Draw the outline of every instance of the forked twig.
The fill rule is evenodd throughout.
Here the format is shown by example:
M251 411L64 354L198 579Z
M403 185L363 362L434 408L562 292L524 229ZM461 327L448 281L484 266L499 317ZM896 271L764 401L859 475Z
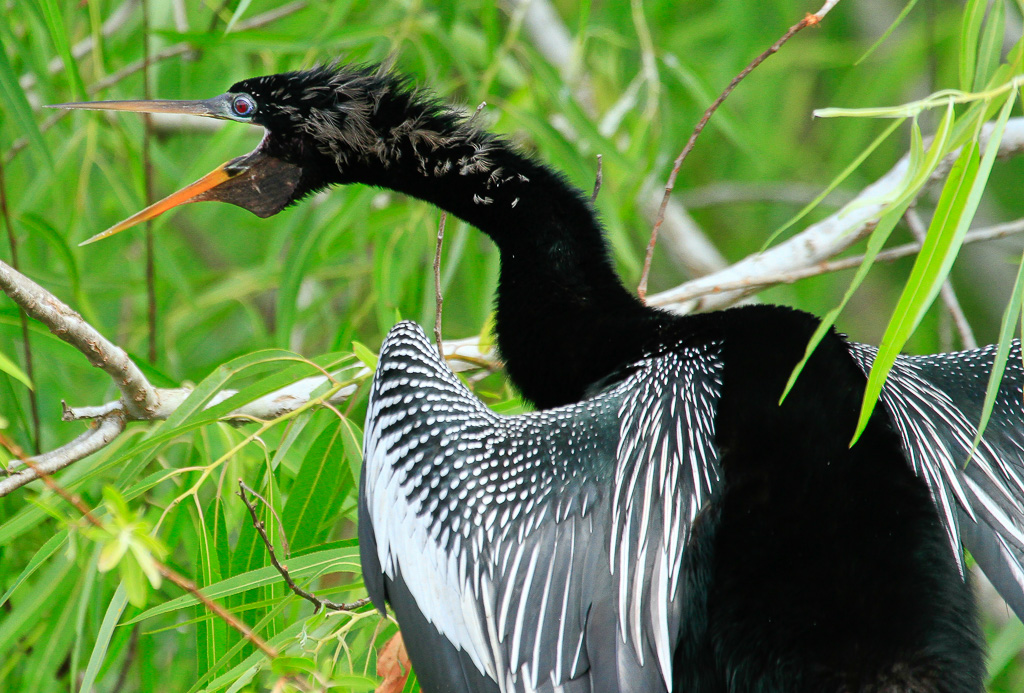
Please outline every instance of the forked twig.
M298 586L291 577L286 567L279 562L273 545L266 532L265 523L259 519L256 509L247 496L247 492L262 501L268 508L272 506L258 493L246 485L243 480L239 479L239 495L246 506L252 518L253 525L262 539L269 554L272 564L281 575L291 590L297 595L311 602L317 610L326 609L334 611L353 611L370 603L370 597L361 598L349 603L343 603L339 604L329 600L322 599Z

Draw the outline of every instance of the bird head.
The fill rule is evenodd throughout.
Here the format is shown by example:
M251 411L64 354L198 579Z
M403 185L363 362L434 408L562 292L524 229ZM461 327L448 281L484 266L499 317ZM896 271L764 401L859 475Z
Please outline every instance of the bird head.
M240 122L264 127L265 137L253 151L226 162L202 178L93 237L86 244L117 233L182 204L201 201L220 201L240 206L263 218L272 216L304 196L335 183L354 182L348 165L376 154L382 158L378 119L381 103L397 96L407 104L409 95L401 79L387 73L382 67L332 66L252 78L235 83L227 92L209 99L189 101L168 100L110 101L57 104L54 108L182 114Z

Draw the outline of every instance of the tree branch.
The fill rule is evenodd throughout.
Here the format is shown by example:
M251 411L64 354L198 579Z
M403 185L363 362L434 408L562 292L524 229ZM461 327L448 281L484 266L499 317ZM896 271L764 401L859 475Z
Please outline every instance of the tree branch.
M766 287L778 284L788 284L802 279L833 272L856 268L864 261L864 254L833 261L825 261L808 266L789 270L783 270L774 274L763 274L757 277L743 278L715 285L710 288L702 287L699 294L688 295L682 294L679 301L686 302L705 295L720 293L753 293ZM1024 218L1015 221L980 229L966 234L964 244L974 243L992 240L1024 232ZM890 262L897 259L917 254L922 247L919 243L914 242L898 246L878 253L874 262ZM664 304L670 311L675 308L670 304Z
M52 294L0 260L0 288L31 316L45 325L56 335L79 350L89 361L112 377L123 395L120 399L96 406L74 407L63 404L62 420L68 421L95 419L90 428L70 442L54 450L27 459L28 469L21 469L22 462L13 462L8 469L0 470L0 489L1 497L47 474L53 473L103 448L123 432L128 421L165 419L175 412L192 392L187 388L154 388L124 350L110 342L78 314ZM226 415L224 420L240 422L272 420L309 403L318 389L322 389L333 376L322 375L304 378L241 406ZM443 347L454 371L501 368L493 353L482 351L476 339L450 341ZM371 375L367 368L359 367L324 403L341 403L356 392L359 381ZM211 397L204 407L212 407L237 394L237 390L222 390Z
M678 313L702 312L727 307L764 286L777 282L778 276L810 268L839 254L870 233L885 206L881 201L900 185L909 165L909 153L881 178L861 191L852 201L837 212L789 239L762 252L753 254L716 273L696 279L648 297L648 304L667 308ZM1008 120L999 151L1001 158L1024 153L1024 118L1019 117ZM933 180L941 177L959 153L953 151L933 175ZM993 128L991 123L983 127L981 143L983 149Z
M83 353L92 365L102 369L113 379L121 394L125 411L134 418L150 418L160 405L160 396L158 390L152 386L124 350L109 341L83 319L80 315L43 288L0 260L0 288L32 317L48 326L51 332Z
M29 468L6 477L0 477L0 498L21 487L45 475L51 474L105 447L123 431L126 423L123 415L118 411L96 421L85 433L65 445L52 451L20 460L18 465L12 464L12 468L25 463Z

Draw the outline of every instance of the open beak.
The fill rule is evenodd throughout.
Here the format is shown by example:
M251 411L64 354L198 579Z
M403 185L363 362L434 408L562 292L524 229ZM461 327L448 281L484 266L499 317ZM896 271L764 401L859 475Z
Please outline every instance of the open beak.
M204 100L139 100L84 102L66 103L50 105L50 108L85 110L125 111L147 113L183 114L230 120L238 120L232 115L231 108L232 95L224 94L213 98Z
M289 204L302 173L301 167L265 153L262 143L255 151L226 162L202 178L87 240L81 246L113 235L183 204L202 201L220 201L240 206L263 218L273 215ZM89 102L58 104L54 108L184 114L230 120L242 120L231 113L232 94L225 94L211 99L196 101L164 101L156 100Z

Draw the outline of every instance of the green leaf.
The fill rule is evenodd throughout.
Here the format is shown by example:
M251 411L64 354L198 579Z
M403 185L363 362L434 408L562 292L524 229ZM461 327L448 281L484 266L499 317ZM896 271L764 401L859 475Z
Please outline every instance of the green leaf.
M50 690L56 680L60 680L59 671L70 647L75 633L73 623L83 585L87 580L84 575L78 575L71 589L66 592L62 591L56 612L47 619L52 635L46 638L36 647L25 667L29 675L25 681L23 690L34 691Z
M950 270L977 209L995 159L1015 97L1015 90L1007 100L991 134L983 157L979 162L977 141L973 141L964 146L948 177L934 214L925 240L883 338L869 376L854 442L866 426L888 374L898 355L938 293Z
M113 539L105 543L100 552L97 568L100 572L108 572L118 565L128 549L128 540L124 540L120 537L114 537Z
M60 5L53 0L36 0L41 15L46 25L51 40L64 65L66 71L70 78L74 100L80 100L86 98L86 90L78 70L77 62L73 57Z
M0 96L3 100L5 109L10 111L14 119L30 141L33 150L41 154L48 168L53 171L54 166L52 156L39 128L31 107L20 85L19 80L7 58L6 52L0 45Z
M968 91L972 89L976 72L978 39L987 6L989 0L968 0L963 15L960 40L959 81L961 90Z
M194 509L193 517L195 533L198 540L197 586L201 587L217 583L222 579L221 563L217 548L217 527L221 505L219 498L214 498L204 514L197 505ZM220 619L216 619L204 619L196 625L196 636L198 663L198 671L207 671L227 648L226 624ZM205 616L205 606L196 606L197 616Z
M976 73L973 78L973 89L977 91L983 89L989 81L990 77L1000 62L1005 26L1005 8L1003 0L993 0L987 16L976 60Z
M19 368L15 363L0 351L0 372L3 372L20 381L30 389L34 389L32 384L26 373Z
M977 431L972 446L972 455L980 442L989 421L1005 370L1013 337L1013 333L1020 317L1024 295L1024 257L1022 257L1010 299L1006 306L1002 317L998 344L988 382L980 420L977 426Z
M318 671L315 662L309 658L282 656L273 660L271 667L273 672L281 676L296 674L314 674Z
M284 507L282 523L290 534L291 549L296 550L315 545L320 540L319 531L321 526L336 513L343 499L337 492L342 485L343 473L347 471L344 461L344 449L341 426L329 421L327 426L313 442L303 461Z
M224 31L224 34L230 34L236 23L240 20L251 3L251 0L241 0L232 15Z
M1024 624L1016 618L1010 618L1000 629L994 640L989 640L987 663L988 671L988 676L990 680L1008 668L1014 660L1018 658L1024 645Z
M130 553L125 559L120 561L118 565L121 584L125 589L128 601L133 605L139 608L145 608L147 599L148 587L146 576L141 567Z
M904 20L916 4L918 0L909 0L897 17L883 33L867 50L864 54L854 62L855 66L859 65L871 55L880 45L886 41L891 34Z
M0 652L10 652L20 638L35 624L46 620L49 612L59 600L60 589L75 564L64 556L50 563L48 569L36 580L31 589L25 591L23 598L18 600L11 612L6 612L0 623Z
M127 591L123 583L117 589L111 599L96 636L96 641L79 688L79 693L91 693L94 689L94 684L100 669L105 659L110 642L118 622L128 603Z
M50 558L54 553L68 541L68 530L62 530L45 542L35 553L32 558L0 599L0 606L4 605L22 583Z
M375 690L380 684L380 680L368 676L364 676L353 674L339 675L332 676L330 680L331 685L329 690L341 690L345 691L362 690Z
M953 118L953 108L950 104L929 149L924 151L923 140L917 120L912 121L910 155L904 181L880 218L868 241L864 259L839 304L823 317L809 342L802 359L795 367L780 398L780 404L792 389L804 367L818 345L834 324L837 318L866 277L877 255L881 251L893 230L944 154L944 149L952 130Z
M283 263L282 278L276 301L277 309L277 317L275 328L277 345L286 349L290 344L294 330L300 290L303 282L308 276L309 265L315 248L322 238L330 229L329 225L314 225L314 232L296 234Z
M85 632L86 626L86 617L95 607L92 598L98 572L93 568L98 558L99 547L95 546L89 566L84 570L81 593L81 599L77 607L75 630L76 643L72 650L71 665L71 675L70 680L75 681L79 680L80 668L80 653L85 650L85 643L92 641L92 631L87 637Z
M377 355L360 342L354 341L352 344L353 352L359 361L363 363L369 370L374 371L376 370L378 358Z
M959 250L962 234L958 233L968 200L968 193L977 175L979 162L976 141L963 148L948 177L921 249L884 335L869 376L859 420L854 436L854 441L865 428L890 370L900 352L938 293Z
M357 424L347 417L344 417L340 422L340 427L343 434L342 438L345 450L345 457L349 462L351 473L351 477L354 481L359 478L363 456L362 451L363 431Z

